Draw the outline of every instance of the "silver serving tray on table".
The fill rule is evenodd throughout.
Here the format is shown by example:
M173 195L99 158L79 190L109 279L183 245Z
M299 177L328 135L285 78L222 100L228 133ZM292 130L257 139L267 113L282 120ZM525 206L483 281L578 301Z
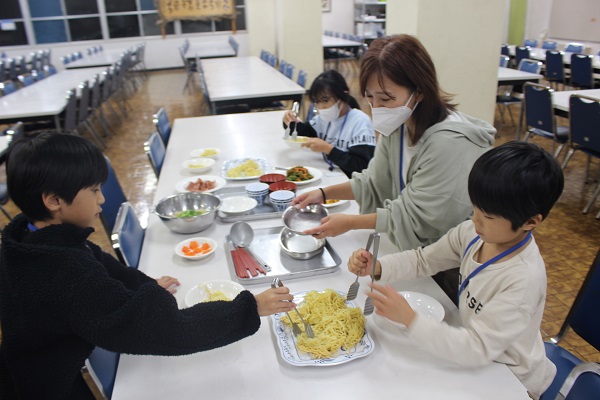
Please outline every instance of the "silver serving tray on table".
M231 275L235 280L244 285L248 285L266 283L270 283L274 277L278 277L284 281L299 278L324 274L335 272L341 263L341 258L327 240L323 253L307 260L301 260L295 259L289 256L282 251L280 245L280 233L284 226L263 228L254 230L254 238L251 244L250 249L266 262L271 269L266 275L261 273L254 277L250 275L250 278L239 278L236 273L231 253L231 247L229 235L226 238L226 243L225 248L228 265Z
M228 215L219 210L217 215L220 221L225 222L229 222L246 221L273 218L280 218L283 213L278 211L270 202L268 195L263 205L259 205L246 214L240 215ZM222 199L224 198L236 196L246 196L246 192L244 187L231 187L220 189L212 193Z

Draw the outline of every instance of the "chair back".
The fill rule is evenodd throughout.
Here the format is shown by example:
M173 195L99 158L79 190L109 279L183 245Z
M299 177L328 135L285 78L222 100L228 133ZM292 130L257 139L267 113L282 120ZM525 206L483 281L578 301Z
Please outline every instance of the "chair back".
M538 47L538 43L537 40L529 39L525 39L523 43L523 46L532 48L536 48Z
M166 112L162 106L153 116L153 122L157 130L160 134L164 144L167 145L169 140L172 128Z
M136 268L138 267L145 231L141 226L133 208L132 204L128 202L124 202L119 209L117 215L111 237L112 245L120 261L126 266Z
M558 45L556 41L544 41L542 47L542 49L549 50L556 50Z
M98 74L97 74L92 78L91 82L91 86L90 89L91 95L90 106L92 111L97 109L100 105L102 100L101 97L99 78Z
M1 83L0 84L0 91L2 95L6 95L14 92L18 89L17 88L15 84L12 80L8 80Z
M564 52L555 51L551 50L546 50L546 76L548 80L555 81L559 81L564 83L565 78L564 71L564 62L563 60Z
M120 353L112 352L96 346L86 361L86 366L83 368L82 373L90 389L96 398L111 399L119 361L120 357ZM88 380L87 376L91 377Z
M518 69L521 71L528 72L536 74L539 74L541 70L542 66L542 62L536 60L528 59L525 58L520 61L518 65Z
M526 126L545 131L551 133L555 133L555 120L553 111L552 96L553 90L549 87L543 85L528 82L524 84L525 114Z
M77 97L75 93L75 89L71 89L73 90L68 91L66 96L67 102L65 109L64 131L68 133L72 133L76 130L77 124Z
M149 159L151 165L154 171L157 178L160 174L166 151L165 146L158 132L154 131L150 136L148 140L144 145L144 149Z
M16 80L19 74L17 60L15 59L7 59L8 75L8 79L12 80Z
M305 87L307 78L307 72L303 70L299 70L297 81L298 85Z
M579 43L569 43L565 48L565 52L576 53L583 53L584 49L585 46L583 44Z
M500 59L499 64L500 67L504 67L504 68L508 67L508 64L510 60L509 56L504 55L500 55Z
M77 122L82 123L86 121L89 113L90 95L90 89L87 81L84 81L79 84L80 93Z
M510 52L509 47L507 44L502 44L501 47L501 53L499 53L506 56L510 56Z
M102 212L100 216L102 224L107 234L110 238L113 231L119 210L122 204L127 201L127 199L117 178L109 158L105 156L108 169L108 174L107 179L102 186L101 190L106 200L102 207Z
M571 95L569 102L570 141L572 147L576 146L582 148L591 150L600 154L600 100L582 95Z
M600 364L592 362L589 362L576 365L567 377L559 392L557 399L576 400L596 399L600 393Z
M238 52L239 46L239 45L237 41L232 37L234 36L229 36L228 41L228 42L234 50L235 52L236 57Z
M571 85L584 88L594 88L594 81L592 63L592 55L576 54L571 54Z
M49 76L53 75L57 73L57 68L52 65L47 64L43 66L43 69L47 76Z
M294 70L294 66L292 64L288 63L287 63L284 68L284 75L290 79L292 79Z
M314 103L311 102L309 105L305 121L308 122L312 119L313 119L316 113L316 108L314 104Z
M29 73L26 73L22 75L17 76L19 81L24 87L29 86L35 83L36 81L33 76Z
M285 70L287 63L285 60L281 59L279 65L278 69L282 74L286 71Z
M517 46L515 49L515 57L517 66L521 64L521 60L530 58L530 49L527 47L521 46Z

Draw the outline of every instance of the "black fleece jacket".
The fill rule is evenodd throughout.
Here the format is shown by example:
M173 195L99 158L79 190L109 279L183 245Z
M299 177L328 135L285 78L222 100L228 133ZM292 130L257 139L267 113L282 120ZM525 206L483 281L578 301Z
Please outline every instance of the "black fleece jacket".
M220 347L254 334L261 325L254 296L245 290L231 302L203 303L180 311L174 297L154 280L136 269L126 267L87 239L93 228L84 229L68 224L52 225L34 232L28 232L26 218L20 214L4 229L0 254L0 320L2 332L2 342L0 346L0 399L63 399L72 397L75 383L80 379L80 369L95 346L122 353L172 356L188 354Z

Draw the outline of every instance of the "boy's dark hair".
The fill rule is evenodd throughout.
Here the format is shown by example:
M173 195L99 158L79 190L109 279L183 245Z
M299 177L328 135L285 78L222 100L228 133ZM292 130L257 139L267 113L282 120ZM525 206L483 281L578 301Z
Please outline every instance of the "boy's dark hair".
M81 189L104 183L107 179L108 171L106 161L102 153L94 144L83 138L73 135L45 132L34 136L26 136L15 142L8 156L6 171L7 175L7 185L9 196L25 215L32 221L43 221L51 218L51 214L44 204L42 198L42 194L54 194L70 204Z
M349 94L349 88L343 76L338 72L334 70L329 70L322 73L315 78L308 92L308 95L312 102L316 102L319 98L330 94L343 101L348 104L352 108L361 109L356 99Z
M562 170L557 160L544 150L535 144L524 142L512 141L499 146L483 154L474 164L469 176L468 189L472 204L486 213L508 219L512 224L512 229L515 231L532 217L540 213L544 220L562 193L564 185L564 180Z

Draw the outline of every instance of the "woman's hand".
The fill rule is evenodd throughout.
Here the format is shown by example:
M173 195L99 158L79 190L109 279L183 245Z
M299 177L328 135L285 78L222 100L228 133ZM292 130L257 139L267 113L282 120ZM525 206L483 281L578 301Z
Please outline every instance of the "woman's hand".
M303 208L311 204L322 204L324 201L323 196L321 190L317 190L319 189L304 193L299 195L293 199L290 205L293 206L298 204L298 208Z
M330 153L334 146L331 144L319 138L309 138L306 142L302 143L302 147L305 147L315 152L321 152L326 154Z
M334 214L326 217L321 220L321 225L314 228L303 231L304 234L310 234L319 239L329 237L334 237L353 229L352 223L355 216L344 214Z
M277 313L292 311L296 306L296 304L292 302L294 296L289 293L289 288L282 286L284 287L271 288L255 296L257 304L258 314L261 316L266 316Z
M289 110L285 112L283 119L283 123L287 126L289 126L291 122L301 122L291 110Z
M180 284L180 282L175 278L168 276L164 276L156 280L158 284L158 285L162 287L168 291L172 294L174 294L177 290L177 288Z
M370 284L368 285L375 290L367 292L367 296L373 299L373 304L375 308L375 313L387 318L392 321L403 324L410 327L416 315L415 311L410 306L404 297L389 285Z
M359 274L360 276L364 276L371 275L372 269L372 261L373 257L371 253L363 249L359 249L354 251L350 257L347 265L350 272L354 274Z

